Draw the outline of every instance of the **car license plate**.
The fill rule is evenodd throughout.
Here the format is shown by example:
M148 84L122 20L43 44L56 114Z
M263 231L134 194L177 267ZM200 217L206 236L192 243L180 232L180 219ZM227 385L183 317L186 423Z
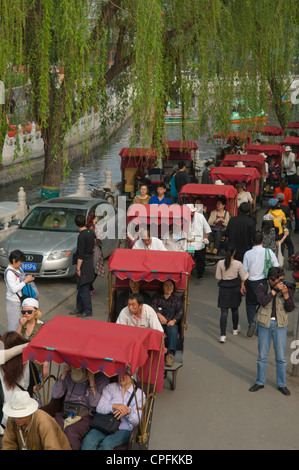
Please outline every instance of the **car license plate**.
M36 271L37 269L37 267L36 263L23 263L21 267L24 271Z

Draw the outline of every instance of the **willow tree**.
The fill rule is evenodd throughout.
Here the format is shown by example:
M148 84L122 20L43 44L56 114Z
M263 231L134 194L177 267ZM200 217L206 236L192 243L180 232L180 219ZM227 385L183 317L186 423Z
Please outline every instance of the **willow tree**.
M154 146L159 150L165 137L165 111L168 102L179 100L182 105L182 125L184 129L186 119L193 111L198 119L198 125L194 130L195 134L229 129L232 101L238 99L243 101L245 110L249 108L254 113L266 107L268 86L273 90L275 109L282 126L286 123L287 115L281 108L280 94L287 88L297 35L298 14L296 0L270 2L265 0L56 0L1 0L1 42L4 41L5 53L0 63L0 73L5 76L6 64L18 60L20 64L28 64L33 94L32 104L35 118L41 127L45 145L45 169L43 183L44 188L59 188L64 169L68 168L63 146L65 135L75 121L100 99L103 113L107 107L106 84L113 83L115 89L125 87L133 92L130 96L134 126L131 145ZM109 67L108 56L110 50L114 50L114 63ZM12 32L14 40L12 51L7 44ZM11 4L15 7L11 18Z

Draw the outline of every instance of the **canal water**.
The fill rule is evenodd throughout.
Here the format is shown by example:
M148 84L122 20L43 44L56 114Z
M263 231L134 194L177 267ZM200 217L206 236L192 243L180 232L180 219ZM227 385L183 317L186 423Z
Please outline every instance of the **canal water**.
M127 120L124 124L114 135L106 140L100 147L93 151L91 155L83 156L72 163L72 170L69 176L63 179L61 186L60 196L65 196L75 193L78 187L78 178L82 172L85 179L86 189L94 189L102 186L105 180L105 173L107 168L111 170L113 184L121 181L120 160L119 154L122 148L130 146L130 137L132 134L132 128L131 121ZM20 187L23 187L26 193L26 201L29 206L33 205L39 202L40 200L38 195L42 185L42 174L38 174L33 176L31 180L24 179L0 188L0 201L17 201L17 194ZM186 140L195 140L199 148L200 155L200 159L215 157L216 151L214 144L207 142L207 138L203 136L198 139L191 135L191 125L187 130ZM179 126L167 126L167 140L178 140L182 139L181 130Z

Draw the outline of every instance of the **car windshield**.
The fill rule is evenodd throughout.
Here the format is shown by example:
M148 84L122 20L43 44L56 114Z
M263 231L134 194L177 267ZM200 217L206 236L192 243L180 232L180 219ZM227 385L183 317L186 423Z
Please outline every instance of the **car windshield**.
M78 232L78 229L75 224L75 217L80 214L86 215L84 209L74 208L36 207L32 211L26 218L22 223L20 227L21 229L40 230L48 231L71 232Z

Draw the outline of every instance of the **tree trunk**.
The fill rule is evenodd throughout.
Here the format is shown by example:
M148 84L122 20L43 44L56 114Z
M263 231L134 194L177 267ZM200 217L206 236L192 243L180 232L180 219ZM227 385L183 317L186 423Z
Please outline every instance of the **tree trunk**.
M45 157L45 162L43 180L41 194L41 198L46 199L59 196L62 177L63 175L64 164L63 159L63 137L61 134L59 137L59 145L55 144L55 151L53 147L54 141L54 136L52 135L51 128L49 128L43 132L44 145ZM57 143L57 134L55 137Z

